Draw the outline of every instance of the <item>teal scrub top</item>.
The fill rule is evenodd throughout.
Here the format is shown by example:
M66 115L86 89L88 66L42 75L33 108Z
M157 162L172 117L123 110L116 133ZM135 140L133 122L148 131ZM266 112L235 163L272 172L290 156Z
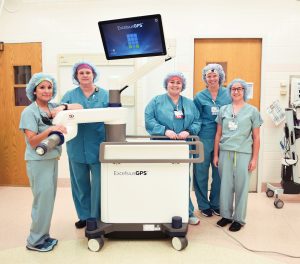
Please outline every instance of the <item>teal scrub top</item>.
M33 102L22 111L19 127L20 130L25 131L25 129L29 130L37 134L39 134L48 128L49 126L43 123L42 120L41 115L47 117L47 113L46 113L39 108L35 101ZM61 154L61 146L56 147L50 151L45 153L45 155L41 156L36 153L34 148L32 148L28 141L27 137L25 137L26 146L25 153L25 160L44 160L58 158ZM47 103L50 110L58 106L57 104L53 103Z
M146 107L145 112L145 125L147 132L151 135L165 135L165 130L172 130L177 134L183 131L188 130L191 135L195 135L199 132L200 126L199 117L199 113L193 101L181 95L179 100L178 105L175 105L167 93L155 97L150 101ZM180 118L176 118L174 113L175 109L177 111L182 111L184 117Z
M231 103L231 99L228 95L227 91L225 87L220 87L218 93L217 97L215 101L213 100L209 91L207 88L197 93L194 99L194 102L199 111L200 115L201 128L199 134L198 134L201 139L214 139L216 132L216 124L215 120L217 115L217 112L212 113L212 107L216 107L218 110L223 106Z
M215 121L222 126L222 135L220 141L220 150L233 151L245 153L252 153L252 147L253 141L252 134L252 130L261 126L263 122L260 114L257 109L253 106L246 103L239 111L235 116L233 112L232 104L221 107L220 111ZM230 122L235 122L233 123L238 125L236 129L229 129Z
M67 151L69 159L76 162L80 163L91 164L99 162L99 147L102 142L105 141L105 130L103 122L97 122L93 123L86 123L78 124L78 129L77 136L71 140L67 142ZM61 103L65 103L70 104L77 103L82 105L84 109L99 108L103 108L108 107L108 102L109 100L108 93L106 90L97 87L92 95L88 98L85 97L80 87L78 87L67 92L62 98Z

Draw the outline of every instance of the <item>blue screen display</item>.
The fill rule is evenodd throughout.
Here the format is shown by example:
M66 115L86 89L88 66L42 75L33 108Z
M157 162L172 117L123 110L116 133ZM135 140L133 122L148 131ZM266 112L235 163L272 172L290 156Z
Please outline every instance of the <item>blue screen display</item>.
M153 56L165 55L166 51L164 38L161 19L160 15L151 15L149 16L137 17L106 21L102 21L98 22L99 27L107 59L114 59L140 57Z

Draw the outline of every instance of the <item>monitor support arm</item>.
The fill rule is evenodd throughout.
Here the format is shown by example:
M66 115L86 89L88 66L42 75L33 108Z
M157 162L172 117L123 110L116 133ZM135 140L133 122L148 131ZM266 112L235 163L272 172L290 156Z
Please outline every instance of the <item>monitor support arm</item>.
M157 67L165 62L166 62L172 59L172 57L168 56L166 57L158 57L154 58L150 61L146 63L142 66L136 71L131 74L119 82L121 87L120 92L121 93L127 88L134 83L140 78L142 77Z
M145 75L162 64L172 59L172 57L167 55L168 56L162 57L157 57L153 58L131 74L119 82L118 86L123 88L119 89L109 90L109 106L114 107L120 107L121 105L121 101L120 97L122 92L131 85L135 83L137 80Z

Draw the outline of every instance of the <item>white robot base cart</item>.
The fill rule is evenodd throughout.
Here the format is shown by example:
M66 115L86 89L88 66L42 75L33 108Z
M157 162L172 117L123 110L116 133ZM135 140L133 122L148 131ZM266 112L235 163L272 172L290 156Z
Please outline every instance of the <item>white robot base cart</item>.
M116 142L108 142L102 143L100 148L101 174L101 222L94 219L88 219L85 234L88 239L88 248L92 251L99 251L104 243L104 237L111 238L150 238L167 237L172 238L172 245L177 250L183 250L188 244L186 236L188 228L189 190L189 163L203 162L203 145L193 136L194 141L175 141L163 140ZM197 154L198 158L189 158L190 153ZM196 146L190 151L191 145Z

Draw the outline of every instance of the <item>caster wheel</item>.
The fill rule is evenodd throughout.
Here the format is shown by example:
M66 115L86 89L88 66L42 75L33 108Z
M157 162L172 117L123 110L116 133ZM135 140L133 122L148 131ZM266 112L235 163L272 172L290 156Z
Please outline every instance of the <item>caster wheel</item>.
M173 237L172 240L172 245L174 249L180 251L187 247L188 243L188 239L187 241L186 237Z
M285 203L281 200L279 199L274 201L274 206L279 209L283 208L284 204Z
M270 189L267 189L266 193L267 197L273 197L274 195L274 191Z
M89 239L88 242L88 249L94 252L98 252L103 247L104 243L104 242L103 238L99 237L101 238Z

